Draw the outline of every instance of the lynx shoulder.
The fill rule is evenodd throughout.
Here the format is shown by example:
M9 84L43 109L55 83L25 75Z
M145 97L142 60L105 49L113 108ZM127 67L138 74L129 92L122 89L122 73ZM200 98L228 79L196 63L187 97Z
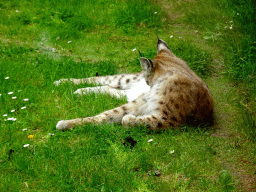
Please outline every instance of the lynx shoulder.
M78 89L75 94L86 94L90 92L105 92L116 96L125 95L129 102L119 107L106 111L95 116L68 120L62 120L57 123L56 128L60 130L65 130L80 125L90 123L104 123L119 122L128 127L132 127L136 125L143 125L152 130L164 129L168 128L177 129L182 123L213 123L213 116L214 110L213 101L208 87L198 75L190 69L188 65L181 59L175 56L165 42L159 39L157 43L157 54L152 60L145 58L140 58L141 66L143 70L141 73L133 74L124 74L111 76L84 78L86 79L70 79L76 84L86 82L95 82L103 85L99 87ZM55 85L68 80L64 79L55 82Z

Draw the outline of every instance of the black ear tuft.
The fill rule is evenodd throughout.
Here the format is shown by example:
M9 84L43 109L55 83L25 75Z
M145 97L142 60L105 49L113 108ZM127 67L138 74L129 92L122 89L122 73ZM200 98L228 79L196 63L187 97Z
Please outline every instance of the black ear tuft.
M161 50L171 51L167 44L166 43L166 42L160 39L158 39L157 46L157 50L158 54Z
M142 55L140 51L138 50L140 57L142 57Z

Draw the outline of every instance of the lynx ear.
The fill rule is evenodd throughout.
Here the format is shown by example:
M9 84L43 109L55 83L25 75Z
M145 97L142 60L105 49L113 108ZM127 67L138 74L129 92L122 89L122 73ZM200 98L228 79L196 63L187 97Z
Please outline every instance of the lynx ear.
M157 46L157 52L158 54L161 50L165 50L170 52L171 51L167 44L165 43L167 42L162 41L164 40L158 39Z
M150 74L153 68L153 61L149 59L142 57L140 59L141 66L144 71L148 74Z

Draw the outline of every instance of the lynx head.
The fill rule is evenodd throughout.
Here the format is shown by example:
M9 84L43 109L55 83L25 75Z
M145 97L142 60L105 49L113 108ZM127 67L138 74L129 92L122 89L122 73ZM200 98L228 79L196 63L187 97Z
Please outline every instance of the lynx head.
M142 57L140 59L141 66L145 74L146 83L150 86L151 86L154 80L158 76L163 73L163 70L162 65L165 65L164 61L168 61L168 57L172 57L174 56L171 51L167 44L162 40L160 39L158 39L157 46L157 56L152 60ZM162 58L162 61L160 61L159 57ZM159 59L156 59L157 58Z

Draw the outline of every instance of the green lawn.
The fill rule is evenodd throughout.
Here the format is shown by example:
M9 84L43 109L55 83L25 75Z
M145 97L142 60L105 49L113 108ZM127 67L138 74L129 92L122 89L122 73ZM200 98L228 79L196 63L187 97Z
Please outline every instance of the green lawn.
M230 1L182 0L166 1L105 0L35 1L3 0L0 4L0 178L0 191L156 191L252 191L256 189L256 169L255 124L256 96L254 76L255 70L255 48L253 32L253 17L246 3L253 1ZM156 53L156 32L161 39L165 40L175 54L185 60L196 73L207 82L214 98L216 123L212 128L202 127L194 128L183 125L180 130L168 130L161 132L151 132L142 127L127 129L117 124L103 125L85 125L66 132L58 132L55 127L58 120L90 116L118 106L126 102L125 98L119 99L102 94L91 94L78 97L72 93L79 88L93 86L92 84L84 84L76 86L68 82L57 87L52 83L62 78L84 78L99 75L109 75L141 71L138 52L132 50L136 48L143 56L153 58Z

